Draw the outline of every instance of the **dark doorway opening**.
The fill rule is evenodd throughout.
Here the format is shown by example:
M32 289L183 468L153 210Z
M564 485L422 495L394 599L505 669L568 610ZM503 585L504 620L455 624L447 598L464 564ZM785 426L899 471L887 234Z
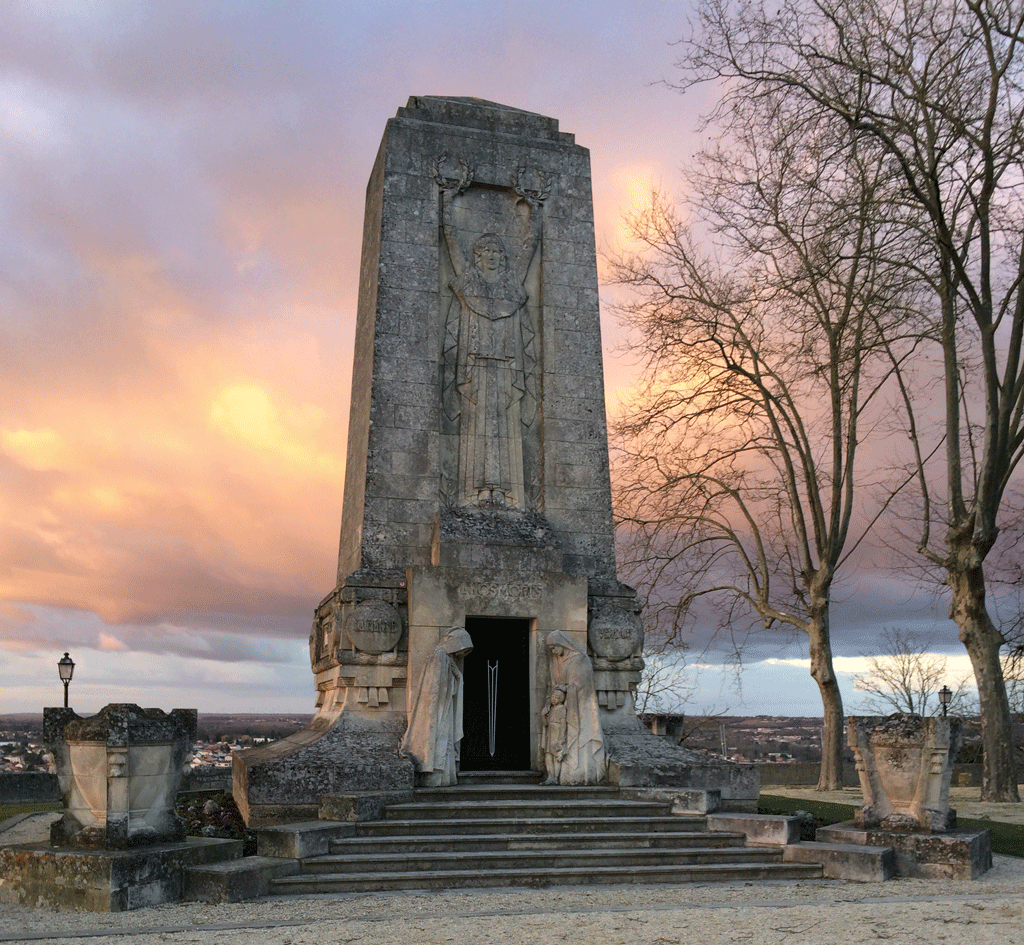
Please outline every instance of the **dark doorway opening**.
M474 649L464 660L464 731L460 754L460 769L464 771L525 770L530 769L530 712L529 657L530 619L517 618L467 617L465 627L472 639Z

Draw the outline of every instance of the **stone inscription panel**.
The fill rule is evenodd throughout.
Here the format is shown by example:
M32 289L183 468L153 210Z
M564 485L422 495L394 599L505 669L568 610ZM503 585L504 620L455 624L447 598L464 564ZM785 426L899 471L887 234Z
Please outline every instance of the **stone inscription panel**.
M351 642L358 650L372 654L381 654L391 651L397 646L402 634L402 619L396 608L386 602L377 600L368 600L357 604L345 618L345 630Z
M597 655L614 662L622 661L634 655L639 655L643 647L644 635L641 621L638 615L619 606L610 605L604 607L591 621L588 631L588 636L591 647Z
M544 585L537 583L474 582L458 585L457 594L460 601L487 599L506 602L525 601L540 601L544 596L545 590Z

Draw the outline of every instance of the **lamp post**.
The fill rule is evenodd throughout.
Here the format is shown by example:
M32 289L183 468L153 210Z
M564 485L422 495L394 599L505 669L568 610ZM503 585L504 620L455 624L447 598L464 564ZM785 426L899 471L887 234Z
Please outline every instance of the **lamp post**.
M64 686L64 707L68 708L68 691L70 682L72 678L75 665L74 661L70 657L68 652L65 652L63 657L58 662L58 669L60 678Z
M938 693L938 697L942 707L943 718L947 718L947 708L953 696L953 692L945 684Z

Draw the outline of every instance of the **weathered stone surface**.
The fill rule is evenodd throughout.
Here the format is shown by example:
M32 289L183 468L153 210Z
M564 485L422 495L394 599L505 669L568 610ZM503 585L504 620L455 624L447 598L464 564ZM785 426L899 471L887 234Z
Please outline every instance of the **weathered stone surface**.
M759 773L756 765L746 765L710 760L705 753L684 749L652 734L644 728L637 717L633 715L614 724L605 724L605 739L609 757L609 782L623 788L654 787L666 789L683 788L694 790L714 790L720 793L722 810L738 812L755 812L760 791Z
M293 823L259 829L257 833L257 853L262 856L295 859L324 855L330 852L330 845L334 840L354 835L353 823L333 822L318 820ZM411 792L396 797L411 798ZM328 818L328 820L341 820L341 818Z
M404 730L404 723L388 719L376 724L354 714L336 715L321 711L304 730L260 748L237 752L233 756L234 795L248 826L260 826L318 818L321 797L355 791L393 790L410 791L413 785L413 764L397 754L398 743Z
M386 653L394 649L400 640L403 629L401 615L393 605L381 600L364 600L353 607L346 617L345 624L345 631L350 641L358 650L375 655Z
M607 604L591 619L588 634L589 644L596 655L611 662L619 662L641 654L644 641L643 627L638 613L615 604Z
M734 813L715 813L707 816L707 828L709 832L734 832L746 834L746 844L757 846L781 846L798 843L800 834L800 825L799 818L792 816Z
M179 841L185 838L185 826L173 810L197 730L197 712L193 709L178 709L166 714L158 709L144 709L132 704L110 704L93 716L81 719L70 709L53 708L44 710L44 737L54 758L66 811L62 819L53 825L51 840L55 846L100 847L120 849L138 845Z
M242 859L207 865L189 867L184 870L182 900L215 903L245 901L267 895L272 880L284 876L293 875L299 872L300 864L297 859L263 856L250 856Z
M498 234L511 258L522 223L530 213L541 228L532 258L523 261L526 299L534 329L535 375L544 400L518 419L545 439L523 439L525 478L535 480L536 494L527 506L542 512L563 551L591 563L587 570L615 577L600 342L588 153L552 119L477 100L414 98L388 124L367 193L356 364L338 582L361 568L382 569L430 564L430 545L410 547L380 499L434 496L418 510L420 524L433 531L448 461L459 455L450 442L455 432L430 411L419 425L399 427L395 404L444 404L445 326L454 298L448 283L455 277L450 249L441 233L447 192L453 226L466 248L485 231ZM557 469L562 455L577 467L575 487L567 485ZM410 433L421 434L415 449L399 451L395 445ZM465 172L471 175L460 192L446 191L438 180L458 184ZM582 440L598 448L584 459L575 448ZM390 478L396 473L413 478L423 489ZM408 400L409 383L424 385L422 393ZM389 297L383 287L400 285L401 299ZM578 513L597 513L591 525ZM418 327L410 334L400 326Z
M671 813L681 815L701 815L720 812L722 806L721 793L718 789L706 790L697 790L681 788L675 789L667 788L642 787L638 788L620 788L619 794L622 799L652 801L669 804Z
M960 719L932 718L899 713L886 717L849 717L847 721L849 743L854 752L865 803L856 814L857 825L867 828L943 832L955 826L956 814L949 806L948 796L953 764L962 740Z
M992 867L991 835L988 830L977 831L956 829L943 833L924 833L862 828L852 822L818 828L815 839L828 843L849 843L881 847L892 847L895 851L896 876L933 879L975 879Z
M890 880L897 875L896 853L893 848L862 845L850 843L828 843L813 841L787 845L783 852L783 861L797 863L818 863L822 865L824 878L863 882L881 882Z
M185 870L190 866L242 857L242 841L202 838L191 838L182 843L162 844L128 850L87 850L57 849L47 846L27 846L0 848L0 901L24 906L99 912L120 912L182 900Z

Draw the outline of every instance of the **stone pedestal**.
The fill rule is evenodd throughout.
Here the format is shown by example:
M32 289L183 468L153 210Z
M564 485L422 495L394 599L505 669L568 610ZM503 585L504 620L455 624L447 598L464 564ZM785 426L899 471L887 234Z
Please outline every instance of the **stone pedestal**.
M953 763L962 740L960 719L928 718L907 714L895 714L888 717L851 717L847 719L848 741L854 753L865 805L854 816L859 827L920 832L944 832L955 826L957 813L949 807L949 790Z
M51 840L55 846L115 849L184 840L186 828L174 809L197 730L197 714L195 709L177 709L167 714L158 709L144 709L132 704L109 704L93 717L81 718L70 709L50 708L44 710L44 740L53 755L66 810L64 817L53 825Z
M955 829L942 833L928 833L878 829L865 829L852 822L818 828L815 837L817 841L835 844L853 844L892 849L895 855L895 875L899 877L929 879L976 879L992 867L991 836L989 830L971 830Z
M0 902L39 908L100 912L121 912L181 901L184 897L188 868L242 858L242 841L210 838L189 838L183 842L115 850L58 849L47 846L26 845L0 848Z

